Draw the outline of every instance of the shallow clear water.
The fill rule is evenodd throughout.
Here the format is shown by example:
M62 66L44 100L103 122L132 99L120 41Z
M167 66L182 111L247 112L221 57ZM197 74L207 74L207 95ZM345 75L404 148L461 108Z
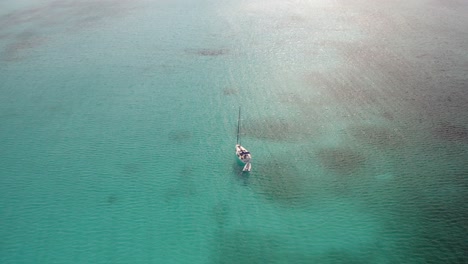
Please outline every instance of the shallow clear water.
M207 1L116 1L27 1L0 4L0 263L467 263L466 250L468 130L468 22L466 1L324 1ZM253 172L244 176L234 157L238 105L242 105L242 142L253 154Z

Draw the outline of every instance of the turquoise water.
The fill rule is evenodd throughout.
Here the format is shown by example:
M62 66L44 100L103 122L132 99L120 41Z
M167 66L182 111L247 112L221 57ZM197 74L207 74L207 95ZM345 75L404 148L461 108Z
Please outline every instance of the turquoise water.
M468 3L464 1L324 1L230 1L150 0L44 1L0 2L0 263L466 263L468 209L466 203L468 180L468 71ZM242 104L242 144L253 153L253 172L243 175L234 157L238 106Z

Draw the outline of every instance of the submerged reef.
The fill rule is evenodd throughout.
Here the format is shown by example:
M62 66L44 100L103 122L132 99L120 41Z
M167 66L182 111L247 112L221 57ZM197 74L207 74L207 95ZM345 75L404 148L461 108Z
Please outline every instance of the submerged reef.
M351 149L345 148L325 148L327 149L322 149L317 152L317 156L322 166L329 170L336 172L340 174L347 174L351 173L360 168L365 164L366 158L359 153Z
M44 45L50 36L56 35L49 32L64 34L70 34L94 27L99 27L105 23L108 19L123 17L136 8L140 1L133 1L101 0L99 1L46 1L40 4L30 6L26 8L17 10L0 16L0 37L7 36L11 41L2 49L0 49L0 59L7 61L17 61L29 56L28 52L34 51L38 47Z
M432 133L436 138L448 141L462 142L460 141L468 142L468 129L465 127L460 125L456 125L451 123L446 122L438 125L432 130Z
M112 194L108 196L107 199L107 203L108 205L112 205L116 203L119 199L116 195Z
M267 163L256 165L255 175L251 179L251 185L257 188L258 192L267 198L284 205L293 206L297 206L303 203L306 196L307 198L305 184L305 178L301 176L299 171L294 164L276 161L271 161Z
M249 263L253 264L258 263L258 264L271 263L280 263L277 258L280 247L280 244L278 239L272 236L259 233L253 230L237 230L232 232L222 232L220 235L216 244L218 248L213 256L213 263L221 263L225 264L234 263Z
M190 131L186 130L174 130L169 133L168 138L172 141L179 143L190 141L192 137L192 133Z
M237 95L239 92L239 90L234 88L226 88L224 89L223 90L223 94L226 96L233 95Z
M229 53L229 49L215 49L204 48L200 49L185 49L186 53L191 54L202 56L214 57L228 54Z
M47 42L47 39L48 38L34 35L20 38L16 38L15 41L10 43L6 45L0 55L0 59L7 61L19 61L23 59L29 55L29 52L42 45Z
M164 195L165 201L169 203L177 201L180 199L189 199L197 193L196 181L194 179L195 175L194 174L194 169L189 166L185 166L180 169L177 177L174 177L172 181L166 189Z
M287 242L289 237L261 233L254 230L244 230L240 229L233 231L220 233L216 242L217 248L212 257L212 263L222 263L227 264L232 263L236 263L262 264L267 263L276 264L285 263L308 264L312 263L355 264L377 263L382 261L373 251L369 252L362 252L336 248L315 249L311 244L311 249L309 254L301 252L296 250L292 250L291 245ZM304 243L304 241L297 241L297 243Z
M121 165L121 169L125 174L130 175L136 174L140 172L141 170L141 164L135 163L126 163Z
M365 125L361 126L355 126L348 129L352 137L356 139L360 142L367 143L374 146L381 147L394 147L402 145L404 142L404 138L399 129L393 129L385 127Z

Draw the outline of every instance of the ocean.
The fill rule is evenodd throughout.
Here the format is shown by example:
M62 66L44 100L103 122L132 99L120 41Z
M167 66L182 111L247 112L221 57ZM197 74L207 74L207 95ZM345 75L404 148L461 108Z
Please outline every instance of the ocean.
M467 263L468 182L468 1L459 0L372 1L368 0L220 0L25 0L0 2L0 263L361 263ZM252 172L243 174L235 156L238 110L241 106L241 142L252 154Z

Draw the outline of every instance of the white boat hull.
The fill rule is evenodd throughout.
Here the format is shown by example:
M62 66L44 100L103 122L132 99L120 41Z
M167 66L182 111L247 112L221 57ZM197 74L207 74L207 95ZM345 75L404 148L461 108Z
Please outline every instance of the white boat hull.
M236 144L236 155L239 160L244 166L243 171L251 172L251 155L249 151L242 146L238 144Z

